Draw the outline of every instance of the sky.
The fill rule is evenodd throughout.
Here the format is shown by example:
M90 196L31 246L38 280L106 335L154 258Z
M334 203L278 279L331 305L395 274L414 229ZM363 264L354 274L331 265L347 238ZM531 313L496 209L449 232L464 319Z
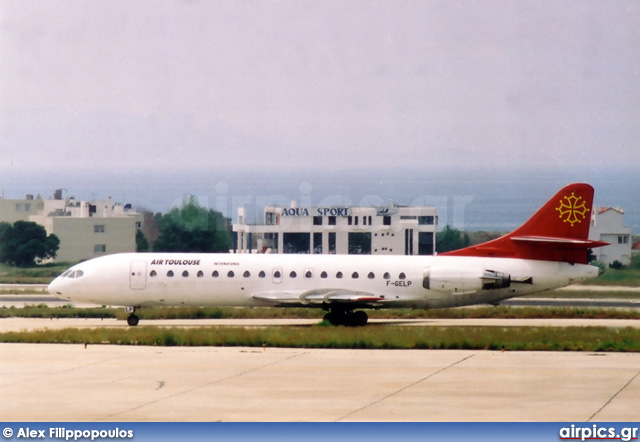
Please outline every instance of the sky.
M98 182L121 172L129 187L144 186L133 178L138 173L157 177L185 174L209 175L214 187L217 174L312 174L320 175L349 170L401 178L404 170L424 171L425 176L442 170L463 175L466 169L484 169L492 172L546 169L575 175L577 171L636 169L640 166L640 1L555 1L321 0L211 0L61 1L0 0L0 185L6 193L30 191L19 177L53 174L70 177L81 173Z

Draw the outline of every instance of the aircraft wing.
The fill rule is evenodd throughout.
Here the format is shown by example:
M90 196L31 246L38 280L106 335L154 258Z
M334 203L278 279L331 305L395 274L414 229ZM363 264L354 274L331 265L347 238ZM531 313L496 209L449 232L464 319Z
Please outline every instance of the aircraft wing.
M299 291L293 291L289 290L262 292L253 294L251 298L276 306L281 306L320 307L340 304L351 305L355 308L369 308L380 306L380 302L384 300L384 297L367 292L358 291L343 289L317 289L319 290Z

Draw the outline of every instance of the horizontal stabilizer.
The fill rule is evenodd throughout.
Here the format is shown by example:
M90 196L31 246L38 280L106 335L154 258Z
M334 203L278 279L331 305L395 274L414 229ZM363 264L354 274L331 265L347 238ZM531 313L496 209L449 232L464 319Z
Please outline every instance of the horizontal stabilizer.
M573 246L577 248L593 248L608 245L608 243L599 241L578 239L574 238L541 237L537 236L521 236L517 237L511 237L511 240L516 241L551 244L566 246Z

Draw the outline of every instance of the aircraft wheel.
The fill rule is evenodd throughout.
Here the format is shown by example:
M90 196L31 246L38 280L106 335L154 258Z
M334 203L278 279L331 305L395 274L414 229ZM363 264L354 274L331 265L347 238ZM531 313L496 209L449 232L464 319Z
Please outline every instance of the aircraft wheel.
M341 315L335 312L329 312L324 315L323 320L328 322L332 325L335 326L342 325L343 323L343 316L345 315Z
M137 315L133 314L132 314L127 318L127 322L129 326L137 326L139 322L139 318Z
M366 325L368 320L368 316L366 312L362 311L357 311L353 313L351 323L355 326L362 326Z
M362 326L366 325L368 319L368 315L363 311L357 311L355 312L350 312L346 315L344 324L351 327L355 327Z
M324 315L324 320L335 326L341 325L354 327L358 326L362 326L366 325L368 320L368 316L366 312L362 311L350 312L336 311L332 311Z

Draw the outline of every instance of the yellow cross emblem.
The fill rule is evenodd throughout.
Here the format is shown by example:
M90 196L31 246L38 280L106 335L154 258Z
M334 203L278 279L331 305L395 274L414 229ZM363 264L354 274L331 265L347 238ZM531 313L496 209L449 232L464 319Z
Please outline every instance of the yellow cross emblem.
M572 227L576 222L579 223L586 218L586 213L590 210L586 207L584 199L580 204L581 197L576 197L572 191L571 196L564 196L562 201L560 199L560 204L556 209L559 213L559 218L563 218L563 222L570 222Z

